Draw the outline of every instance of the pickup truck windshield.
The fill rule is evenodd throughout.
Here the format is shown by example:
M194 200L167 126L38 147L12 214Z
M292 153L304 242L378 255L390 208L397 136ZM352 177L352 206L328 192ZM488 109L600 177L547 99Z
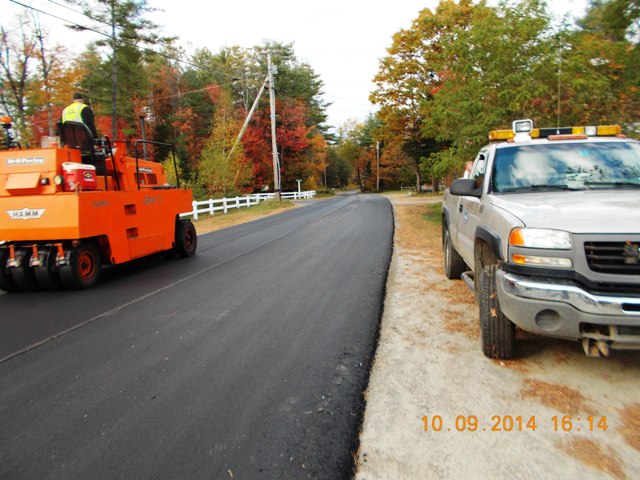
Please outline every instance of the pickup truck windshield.
M587 142L553 143L517 145L497 149L492 174L492 188L495 193L530 192L561 190L611 189L617 188L640 189L640 144L632 142Z

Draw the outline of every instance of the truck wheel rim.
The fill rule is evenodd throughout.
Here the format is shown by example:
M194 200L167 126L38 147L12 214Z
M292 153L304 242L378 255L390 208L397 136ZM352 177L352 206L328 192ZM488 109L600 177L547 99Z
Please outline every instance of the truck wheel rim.
M91 278L95 274L96 268L96 264L95 259L90 252L85 251L80 254L78 261L78 269L79 277L86 280Z
M193 238L193 234L190 230L186 230L188 231L185 234L185 245L188 249L192 248L194 239Z

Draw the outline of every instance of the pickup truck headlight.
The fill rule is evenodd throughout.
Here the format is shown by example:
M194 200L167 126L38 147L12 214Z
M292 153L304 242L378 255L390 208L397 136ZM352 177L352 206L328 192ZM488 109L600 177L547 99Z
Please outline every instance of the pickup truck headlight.
M509 244L513 246L528 248L570 250L572 246L571 235L565 231L548 229L526 228L514 228L509 237Z
M510 233L509 240L510 247L514 247L530 249L551 250L571 250L572 245L570 233L565 231L548 229L524 228L516 228ZM513 263L520 265L563 268L572 268L572 262L571 258L559 256L550 256L548 251L546 256L543 252L537 251L535 254L520 250L511 254L511 259Z
M512 254L512 261L519 265L524 265L548 267L568 268L572 268L572 261L570 258L560 257L550 257L536 256L516 254Z

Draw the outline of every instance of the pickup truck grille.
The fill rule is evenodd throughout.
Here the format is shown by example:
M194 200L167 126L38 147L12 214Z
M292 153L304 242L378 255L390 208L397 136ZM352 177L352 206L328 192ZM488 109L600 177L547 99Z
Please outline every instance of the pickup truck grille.
M602 273L626 275L640 275L640 260L638 256L638 246L624 242L585 242L584 246L588 265L591 270Z

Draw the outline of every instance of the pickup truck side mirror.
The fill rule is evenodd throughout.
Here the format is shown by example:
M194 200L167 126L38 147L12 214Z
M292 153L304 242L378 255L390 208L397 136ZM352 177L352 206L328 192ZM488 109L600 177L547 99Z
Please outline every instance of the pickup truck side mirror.
M481 187L476 187L476 179L467 179L461 178L453 181L451 185L449 190L450 194L460 196L464 196L481 197L482 191Z

